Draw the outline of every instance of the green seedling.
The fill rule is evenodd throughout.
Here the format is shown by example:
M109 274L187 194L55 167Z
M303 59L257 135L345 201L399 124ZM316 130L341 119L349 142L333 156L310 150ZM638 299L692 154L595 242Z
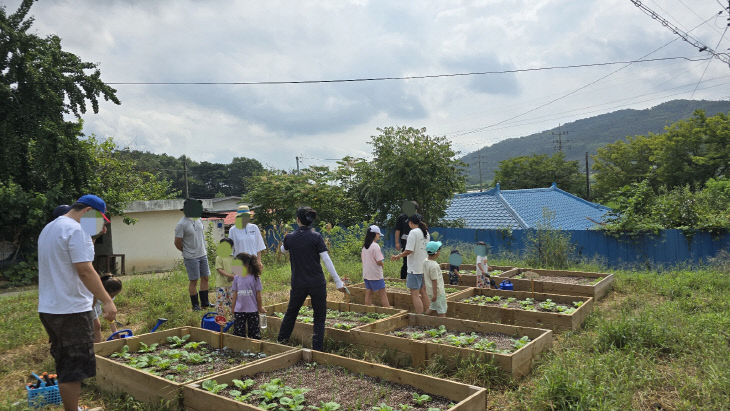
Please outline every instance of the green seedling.
M196 353L191 353L193 354L189 354L185 361L194 364L201 364L205 362L209 362L211 360L209 357Z
M185 344L183 348L187 350L197 350L204 345L208 344L207 343L203 341L199 341L201 342L190 342L186 344Z
M395 411L393 407L391 407L384 403L380 403L379 405L375 406L372 407L371 410L378 411Z
M339 410L341 407L340 403L335 402L321 402L319 406L310 406L309 408L313 410L320 411L335 411Z
M398 410L401 411L407 411L412 409L413 408L411 405L407 404L399 404L398 406Z
M530 340L528 336L524 336L514 341L513 345L516 350L518 350L526 345L530 342Z
M173 348L180 347L184 345L186 341L191 337L188 333L187 335L185 335L181 338L177 336L175 336L167 337L167 341L171 343L170 345L172 349Z
M431 401L433 399L428 395L426 394L420 395L416 393L411 394L413 395L412 399L415 404L419 406Z
M474 344L473 347L474 349L482 351L494 351L496 348L496 342L487 340L488 339L482 339Z
M572 303L575 308L578 308L582 306L584 302L585 301L575 301Z
M254 386L255 382L255 381L251 379L247 379L244 381L237 379L233 379L232 382L234 386L245 392L246 391L247 391Z
M148 345L143 342L140 342L140 347L137 352L140 353L147 353L152 352L156 350L159 344L158 343L154 343L148 346Z
M207 380L202 383L202 388L212 393L216 394L227 388L228 384L219 384L214 380Z
M114 358L128 359L132 357L129 353L129 347L128 345L124 345L121 350L121 351L113 353L110 357Z

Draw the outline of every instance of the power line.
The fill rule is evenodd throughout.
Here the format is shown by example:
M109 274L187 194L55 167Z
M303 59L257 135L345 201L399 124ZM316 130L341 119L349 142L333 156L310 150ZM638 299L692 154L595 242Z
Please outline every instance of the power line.
M693 97L697 89L702 81L704 77L706 72L713 60L709 60L703 71L701 76L699 80L695 86L691 94L690 99ZM717 48L724 37L728 29L728 26L726 26L715 48Z
M613 65L643 63L677 60L681 60L693 62L706 60L706 58L697 59L683 56L644 59L625 61L615 61L569 65L528 68L494 71L489 71L458 73L405 76L370 77L362 78L340 79L311 80L291 81L251 81L229 82L204 81L198 82L168 82L164 81L154 82L106 82L107 85L271 85L304 84L341 83L398 80L406 80L440 78L473 76L482 75L511 74L516 73L580 68L609 66Z
M710 54L714 57L730 65L730 56L726 53L719 53L703 43L696 38L681 29L638 0L629 0L638 8L653 19L656 20L666 27L684 41L695 47L701 52L706 52ZM718 14L719 15L725 11L725 6Z
M459 133L452 134L452 136L458 136L480 132L494 127L521 117L550 105L556 102L566 98L603 80L628 67L633 63L630 62L625 65L601 77L563 95L531 109L507 119L482 127ZM644 59L662 49L673 43L678 38L676 38L646 54L636 61L649 61ZM714 18L714 15L691 29L690 32L705 24ZM633 2L634 0L629 0Z

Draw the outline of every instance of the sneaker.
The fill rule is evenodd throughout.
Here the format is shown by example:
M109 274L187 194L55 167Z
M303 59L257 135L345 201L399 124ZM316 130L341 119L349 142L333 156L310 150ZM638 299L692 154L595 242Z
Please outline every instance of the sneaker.
M193 306L193 311L201 311L201 307L198 305Z

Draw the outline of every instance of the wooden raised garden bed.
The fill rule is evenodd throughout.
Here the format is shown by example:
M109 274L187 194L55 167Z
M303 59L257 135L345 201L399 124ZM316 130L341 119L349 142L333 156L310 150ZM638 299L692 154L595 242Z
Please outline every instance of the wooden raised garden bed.
M468 287L476 287L476 266L472 264L462 264L460 267L460 281L458 285ZM514 267L508 266L491 266L495 272L489 274L493 276L501 275L514 269ZM449 264L447 263L440 264L444 280L444 283L448 285L449 281Z
M410 292L406 285L406 280L385 278L388 300L391 306L399 309L412 310L412 302ZM349 287L351 293L350 298L351 303L364 304L365 300L365 287L364 283L358 283ZM447 281L444 285L447 296L447 301L454 299L463 292L469 289L469 287L459 286L455 286L449 285ZM373 296L372 301L373 304L380 305L379 297Z
M554 331L571 330L577 330L591 311L593 307L593 298L582 296L570 296L519 291L509 291L477 288L473 288L460 296L459 300L449 302L447 316L457 318L549 329Z
M354 343L352 336L349 331L365 325L384 320L392 316L405 312L397 309L362 305L358 304L327 301L328 310L325 329L325 337L347 343ZM311 315L311 301L307 299L301 310L290 339L307 347L311 347L311 340L313 332L313 323ZM283 316L289 303L285 302L264 307L267 314L268 326L264 334L270 339L275 340L281 326Z
M517 378L528 374L536 357L541 353L552 348L552 331L548 330L459 319L434 317L409 313L397 316L385 321L360 328L352 333L358 334L361 341L367 341L369 346L396 351L403 354L410 355L413 366L418 366L438 355L449 362L449 366L454 367L460 358L479 358L479 360L490 360L501 369Z
M613 274L572 271L562 271L525 268L518 268L503 273L498 277L502 279L509 279L514 285L514 291L530 291L566 295L590 296L597 300L605 296L610 290L614 281ZM532 280L528 278L533 276L537 277Z
M168 402L173 405L178 402L181 388L184 384L208 378L237 367L297 349L288 346L223 334L223 350L220 350L220 334L195 327L180 327L163 331L95 344L96 364L96 383L101 390L112 392L124 392L139 400L149 402Z
M265 409L365 410L394 409L427 410L431 408L455 411L483 411L486 406L486 390L482 388L335 355L303 349L231 371L217 376L214 381L190 384L183 388L183 402L185 410L193 411L261 410ZM413 408L401 407L407 405Z

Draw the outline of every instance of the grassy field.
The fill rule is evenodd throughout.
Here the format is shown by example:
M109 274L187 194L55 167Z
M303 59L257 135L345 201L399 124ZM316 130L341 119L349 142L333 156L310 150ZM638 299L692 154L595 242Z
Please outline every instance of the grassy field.
M556 334L553 351L541 358L530 376L514 382L489 364L477 364L466 361L455 371L446 371L440 361L433 361L420 371L489 388L489 409L728 409L730 388L730 273L720 269L705 268L660 272L612 271L616 277L614 291L598 304L581 331ZM49 371L54 368L48 352L47 338L36 313L37 291L0 299L0 409L7 409L17 401L25 402L24 382L31 371ZM124 279L124 290L116 299L119 312L118 319L137 334L150 329L159 317L169 318L165 328L200 324L200 314L190 311L186 290L186 277L180 269L156 276L129 276ZM265 304L288 300L289 267L286 263L269 261L263 275ZM84 405L101 405L106 409L138 410L159 408L141 404L128 397L116 398L99 394L90 385L84 387ZM336 353L387 363L386 357L362 353L355 347L329 344L329 350ZM343 261L334 260L338 271L355 282L361 279L359 261ZM396 277L401 263L386 263L386 276ZM522 266L519 262L494 259L491 264ZM341 296L330 283L330 299L339 300ZM601 267L582 265L573 268L596 271Z

